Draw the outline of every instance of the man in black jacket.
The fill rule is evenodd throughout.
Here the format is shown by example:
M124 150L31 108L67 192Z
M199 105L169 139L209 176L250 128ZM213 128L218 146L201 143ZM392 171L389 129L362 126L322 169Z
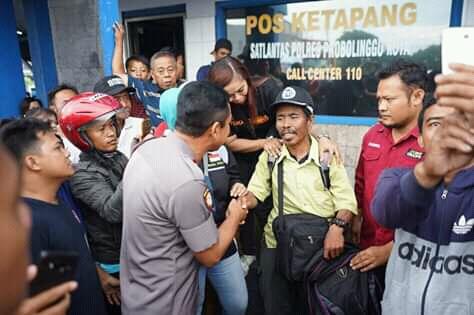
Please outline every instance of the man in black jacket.
M64 108L60 123L70 141L82 150L75 174L71 179L71 191L83 210L87 228L89 242L93 256L99 266L106 274L100 273L101 277L107 277L108 281L101 280L108 302L107 307L110 314L120 314L119 264L122 229L122 176L128 160L121 152L117 151L119 130L116 120L116 115L122 106L113 97L103 94L83 93L70 101Z

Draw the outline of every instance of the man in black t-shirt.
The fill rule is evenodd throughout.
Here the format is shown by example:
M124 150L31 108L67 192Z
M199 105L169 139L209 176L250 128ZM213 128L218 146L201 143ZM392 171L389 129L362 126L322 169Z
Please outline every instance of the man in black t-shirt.
M57 198L57 192L61 184L75 172L69 159L69 154L62 143L61 139L57 136L47 123L36 120L19 120L8 123L1 130L1 140L16 158L21 167L21 196L26 204L30 207L32 220L30 249L33 264L38 264L41 251L67 251L79 253L79 257L76 276L78 287L71 295L71 302L68 314L72 315L87 315L91 314L100 315L106 315L104 299L96 272L95 265L90 254L84 231L77 216Z

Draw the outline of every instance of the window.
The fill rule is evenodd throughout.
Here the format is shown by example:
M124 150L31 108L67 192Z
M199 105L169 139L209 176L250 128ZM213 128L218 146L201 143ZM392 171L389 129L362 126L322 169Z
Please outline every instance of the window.
M450 25L452 1L438 0L429 1L415 0L401 0L367 1L353 0L351 1L309 1L283 4L238 6L236 1L229 4L217 4L217 13L222 12L224 23L217 21L217 27L224 26L227 37L234 45L234 55L244 60L253 74L270 74L282 81L286 85L296 85L304 87L311 93L317 105L317 114L334 118L324 119L327 123L345 121L351 124L360 124L373 123L377 114L377 106L375 96L378 83L374 74L381 68L397 58L409 59L424 64L432 74L440 71L441 64L440 53L441 31Z

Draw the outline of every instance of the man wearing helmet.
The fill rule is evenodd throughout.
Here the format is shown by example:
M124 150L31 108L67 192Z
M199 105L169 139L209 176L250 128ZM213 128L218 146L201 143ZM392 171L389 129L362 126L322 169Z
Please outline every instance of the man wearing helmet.
M122 176L128 160L121 152L117 151L119 131L116 121L116 114L122 107L119 102L112 97L104 94L87 92L73 98L64 106L60 120L61 127L68 139L82 151L76 171L71 180L71 188L74 196L83 210L88 232L88 237L93 257L101 268L114 278L109 287L104 287L105 294L109 303L107 305L110 314L120 314L119 262L122 227Z

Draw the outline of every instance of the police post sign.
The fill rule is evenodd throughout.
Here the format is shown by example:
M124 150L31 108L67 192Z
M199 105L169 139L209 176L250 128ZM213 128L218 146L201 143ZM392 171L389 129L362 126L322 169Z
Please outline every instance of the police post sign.
M318 114L358 116L375 116L377 111L375 98L376 86L375 72L398 57L422 63L433 73L440 70L440 55L441 31L449 25L451 1L445 0L418 1L382 0L354 1L309 1L281 5L247 8L244 15L236 13L227 16L228 37L233 41L245 42L243 57L250 66L267 66L268 72L286 84L300 85L308 89L318 105ZM238 17L241 22L240 34L235 36Z

